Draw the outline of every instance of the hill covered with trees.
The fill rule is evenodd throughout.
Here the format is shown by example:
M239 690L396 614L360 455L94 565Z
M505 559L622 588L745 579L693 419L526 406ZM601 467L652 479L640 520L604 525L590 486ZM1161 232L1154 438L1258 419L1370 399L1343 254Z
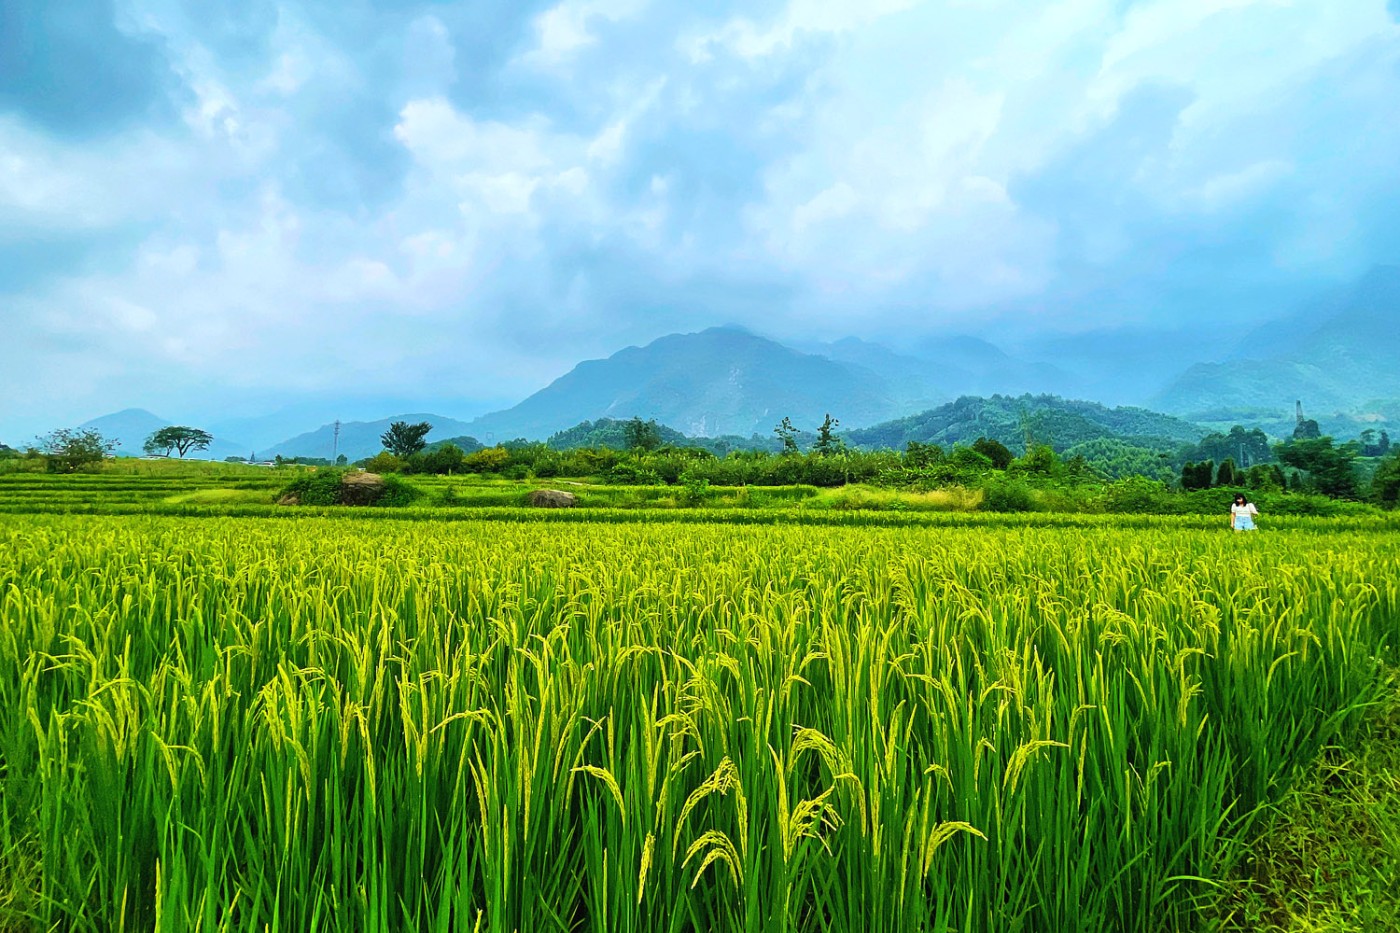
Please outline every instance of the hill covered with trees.
M1025 395L1018 396L964 397L922 413L847 432L846 439L852 445L866 449L901 449L911 442L942 445L969 444L981 437L995 440L1015 450L1025 450L1028 444L1045 444L1060 453L1090 442L1113 439L1136 447L1169 450L1199 441L1206 433L1202 428L1183 419L1136 407L1110 408L1094 402L1061 399L1055 395Z

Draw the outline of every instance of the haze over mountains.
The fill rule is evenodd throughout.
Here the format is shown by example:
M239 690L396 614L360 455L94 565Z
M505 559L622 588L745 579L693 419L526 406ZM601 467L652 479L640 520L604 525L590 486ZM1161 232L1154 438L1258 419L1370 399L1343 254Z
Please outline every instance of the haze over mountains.
M585 361L516 405L468 420L426 410L341 423L338 442L330 422L272 442L268 432L296 422L296 407L266 419L248 418L224 424L211 418L216 440L205 456L331 456L338 451L355 460L379 451L379 437L392 421L429 421L435 426L430 440L469 435L487 444L518 438L541 440L587 420L640 416L695 436L767 436L783 416L810 430L830 411L847 431L885 425L868 437L915 439L920 414L962 396L1049 394L1118 404L1147 402L1146 407L1195 422L1256 424L1278 434L1287 431L1297 399L1328 428L1342 433L1400 422L1400 267L1380 267L1350 286L1314 300L1232 342L1215 333L1196 335L1197 360L1162 375L1163 368L1191 351L1190 335L1121 331L1047 337L1039 346L1022 343L1013 354L987 340L968 336L918 340L897 348L858 338L790 345L732 326L662 337L642 347L627 347L604 359ZM121 453L137 454L146 435L167 422L144 410L125 410L85 424L122 439Z
M1295 397L1319 412L1340 411L1359 416L1376 415L1400 396L1400 267L1385 267L1376 269L1355 284L1304 307L1301 311L1255 330L1239 343L1226 362L1195 364L1151 400L1159 408L1197 418L1220 421L1219 415L1256 418Z

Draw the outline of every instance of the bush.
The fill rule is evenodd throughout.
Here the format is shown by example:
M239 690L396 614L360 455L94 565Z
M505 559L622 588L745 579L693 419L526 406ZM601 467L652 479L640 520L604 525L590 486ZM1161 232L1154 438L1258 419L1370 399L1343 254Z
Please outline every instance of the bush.
M708 480L702 477L694 477L687 473L681 475L680 480L683 488L680 497L681 503L690 506L700 506L705 504L713 497Z
M406 468L407 464L405 460L387 451L383 451L363 462L363 466L366 471L378 474L395 473L403 472Z
M422 496L422 492L408 482L397 476L383 476L383 485L377 499L368 504L381 507L401 507L411 505Z
M344 472L336 470L316 470L303 473L281 491L281 497L294 496L298 504L314 506L328 506L341 504L341 489Z
M408 459L407 472L441 475L447 475L463 472L464 462L467 456L462 449L451 443L439 447L413 454Z
M510 462L510 452L503 447L498 446L481 450L468 455L463 460L462 469L468 472L477 473L497 473Z
M315 506L358 505L382 507L408 506L421 497L422 493L402 478L394 475L382 476L379 485L345 483L346 471L329 469L323 469L301 474L280 493L281 497L294 496L297 504Z
M1167 505L1168 493L1163 483L1138 476L1121 479L1109 485L1105 491L1104 504L1107 511L1122 514L1155 514L1170 510Z
M982 510L997 512L1027 512L1036 510L1036 502L1031 489L1024 481L1016 479L998 479L984 485L984 498L981 504Z
M637 464L628 462L623 462L615 465L602 474L602 478L606 483L621 485L656 485L660 483L660 479L656 473Z

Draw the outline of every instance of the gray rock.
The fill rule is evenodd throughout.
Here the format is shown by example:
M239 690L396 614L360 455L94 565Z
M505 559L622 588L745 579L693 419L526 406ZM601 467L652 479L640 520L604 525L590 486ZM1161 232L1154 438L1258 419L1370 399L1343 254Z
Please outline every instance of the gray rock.
M564 508L577 506L578 501L577 496L569 492L550 489L539 489L531 492L528 497L529 506L545 508Z

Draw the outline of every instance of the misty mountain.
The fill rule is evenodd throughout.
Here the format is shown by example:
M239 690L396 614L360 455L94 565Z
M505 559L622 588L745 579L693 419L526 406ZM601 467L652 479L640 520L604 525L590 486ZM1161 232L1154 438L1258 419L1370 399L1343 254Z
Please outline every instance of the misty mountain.
M909 354L922 361L941 376L941 382L949 396L1063 392L1073 391L1077 384L1073 376L1054 364L1021 358L1008 353L1000 347L986 340L971 336L932 337L915 342L908 349Z
M1192 364L1228 358L1238 338L1228 333L1204 334L1198 330L1170 330L1123 327L1096 329L1072 333L1043 333L1026 336L1010 346L1010 352L1025 360L1054 360L1028 392L1052 392L1066 397L1091 398L1106 404L1145 404Z
M542 439L587 420L641 418L654 420L695 436L769 434L782 417L789 416L797 427L812 430L829 411L847 426L870 424L900 413L899 394L880 372L818 355L804 353L736 328L714 328L697 333L668 335L642 347L628 347L603 360L588 360L514 407L474 420L465 431L487 443L518 437Z
M1137 407L1109 408L1098 403L1063 399L1056 396L1027 394L1021 396L963 397L932 410L845 433L848 442L858 447L903 449L910 441L943 445L968 444L983 436L996 440L1017 451L1024 451L1027 435L1033 443L1047 444L1059 451L1093 440L1114 438L1142 446L1169 448L1198 441L1205 433L1200 427L1178 418Z
M1372 271L1355 285L1254 331L1225 363L1200 363L1191 367L1153 400L1155 408L1218 422L1227 420L1233 409L1250 413L1257 421L1269 417L1285 420L1292 414L1295 400L1302 400L1305 409L1318 414L1344 413L1370 420L1389 401L1400 399L1400 267L1383 267Z
M143 444L152 433L172 423L144 409L131 408L96 418L80 424L79 428L96 430L106 438L120 441L115 453L124 456L144 456ZM185 459L223 459L229 456L247 456L249 450L239 441L214 434L214 439L207 450L191 452Z
M397 415L373 421L349 421L341 423L338 444L336 439L334 422L273 445L267 450L258 452L260 458L268 458L279 455L285 457L312 457L330 459L338 452L352 461L375 455L382 449L381 437L396 420L409 423L428 422L434 427L427 437L429 443L474 433L467 423L444 416L427 413L411 413Z
M960 370L951 372L941 369L927 360L894 351L884 345L849 336L833 343L822 343L798 348L858 369L883 386L893 406L901 411L920 411L950 400L953 396L948 386L962 384L964 373Z

